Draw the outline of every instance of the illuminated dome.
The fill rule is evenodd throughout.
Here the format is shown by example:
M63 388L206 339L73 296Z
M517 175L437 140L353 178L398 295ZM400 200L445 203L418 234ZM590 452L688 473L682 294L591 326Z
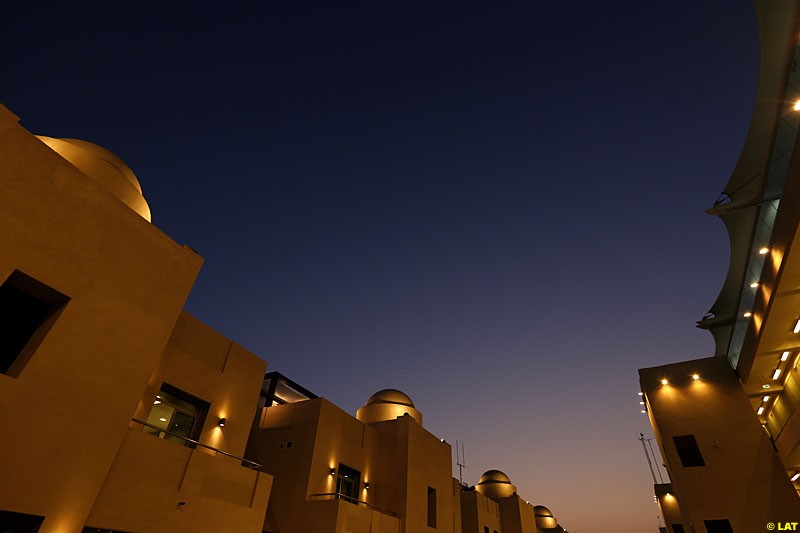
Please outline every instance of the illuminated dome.
M384 389L373 394L367 401L365 405L382 404L395 404L408 406L414 408L415 406L410 397L401 391L396 389Z
M537 528L542 529L555 529L558 525L557 521L550 510L546 506L536 505L534 508L534 515Z
M96 182L109 193L121 201L150 223L151 215L149 207L143 196L140 185L134 173L124 161L109 150L90 142L76 139L60 139L43 136L36 137L66 160Z
M422 414L416 409L414 404L410 397L401 391L396 389L385 389L375 393L367 400L366 404L357 411L356 418L365 423L370 423L388 421L407 415L422 426Z
M480 478L478 483L475 488L480 493L490 498L503 498L514 495L517 489L511 482L510 478L504 473L498 470L487 470Z

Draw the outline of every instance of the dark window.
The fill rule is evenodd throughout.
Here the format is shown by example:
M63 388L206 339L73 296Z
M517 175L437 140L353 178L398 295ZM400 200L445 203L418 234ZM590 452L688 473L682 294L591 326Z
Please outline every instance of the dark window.
M682 525L683 524L674 524L673 523L672 528L673 533L685 533L685 531Z
M336 492L338 497L354 503L358 501L358 490L360 486L360 472L352 468L340 463L337 472Z
M673 440L683 467L692 467L705 466L703 458L694 436L695 435L685 435L683 436L674 436Z
M428 527L433 528L437 528L437 512L436 489L429 487L427 489L427 523Z
M488 526L484 526L484 533L490 533L490 530Z
M703 521L707 531L707 533L733 533L733 529L730 523L727 519L717 519L715 520L705 520Z
M185 439L198 440L201 432L209 404L202 400L169 385L164 383L155 401L147 420L151 427L145 426L144 431L164 439L184 444L190 447L194 445Z
M38 532L45 517L33 515L8 511L4 511L0 510L0 532L5 533L34 533Z
M60 311L69 300L68 297L19 271L14 271L0 287L0 340L0 373L14 377L18 376L55 321Z

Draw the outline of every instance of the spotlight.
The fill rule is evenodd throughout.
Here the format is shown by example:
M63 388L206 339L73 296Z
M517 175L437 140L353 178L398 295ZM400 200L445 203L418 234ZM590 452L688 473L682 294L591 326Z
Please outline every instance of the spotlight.
M225 417L221 417L218 422L218 424L220 427L224 427L227 421Z
M692 379L695 380L695 381L700 379L700 378L699 374L695 373L696 374L692 374Z

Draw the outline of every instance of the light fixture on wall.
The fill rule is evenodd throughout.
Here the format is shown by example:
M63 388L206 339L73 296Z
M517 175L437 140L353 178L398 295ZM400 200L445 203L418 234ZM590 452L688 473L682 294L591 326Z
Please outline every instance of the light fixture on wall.
M799 477L800 479L800 471L799 471L795 473L791 479L792 482L796 481Z
M370 488L370 484L369 482L365 482L364 484L364 488L365 490Z
M330 475L332 476L336 475L336 470L335 468L331 468L330 471Z
M218 424L220 427L224 427L226 424L227 420L225 417L221 417L218 422Z
M695 373L696 374L692 374L692 379L696 381L700 379L700 378L699 374Z

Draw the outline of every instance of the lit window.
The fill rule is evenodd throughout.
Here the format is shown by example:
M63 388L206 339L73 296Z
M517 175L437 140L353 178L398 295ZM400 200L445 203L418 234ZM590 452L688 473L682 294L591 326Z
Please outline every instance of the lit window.
M209 404L202 400L169 385L164 382L158 396L160 403L154 404L146 421L149 426L144 426L144 432L155 435L161 438L190 446L194 445L186 439L198 440L204 423Z

